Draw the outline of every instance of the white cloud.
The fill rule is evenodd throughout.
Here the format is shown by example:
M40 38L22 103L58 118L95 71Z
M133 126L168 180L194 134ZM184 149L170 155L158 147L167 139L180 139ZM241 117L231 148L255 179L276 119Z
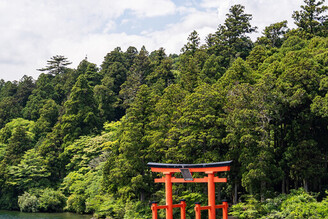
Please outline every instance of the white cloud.
M0 38L0 77L9 80L19 79L25 74L37 76L38 72L34 69L41 68L52 55L61 54L66 56L72 60L76 60L81 59L87 53L93 54L98 50L102 57L110 50L114 48L124 39L128 43L134 44L133 40L140 40L135 36L126 36L120 39L114 35L108 35L111 31L116 30L117 25L115 19L123 15L127 9L137 16L150 18L156 16L162 16L174 13L176 9L174 4L169 0L157 0L155 5L152 0L139 0L135 1L123 0L99 0L95 1L91 0L72 0L68 1L58 0L49 0L45 1L41 0L23 0L19 1L3 0L0 3L0 29L1 33ZM94 49L94 45L99 49ZM92 40L98 40L93 43ZM99 36L96 34L104 34ZM143 42L146 44L148 40ZM100 60L95 60L99 63Z
M68 1L60 0L22 0L18 1L6 0L0 0L0 12L1 16L0 23L0 77L9 80L18 80L25 74L32 75L35 79L39 73L35 69L44 67L48 59L54 55L63 55L73 62L72 68L76 66L87 54L90 61L100 65L106 53L118 46L125 50L130 46L134 46L140 49L144 44L149 52L164 46L167 53L178 53L186 42L189 34L195 29L203 41L209 33L214 33L219 23L224 23L225 15L232 4L240 3L246 6L246 13L253 14L253 24L261 29L269 24L287 19L292 25L291 15L294 10L299 10L300 0L251 0L210 0L196 1L166 0L96 0L72 0ZM153 17L165 19L171 22L155 28L148 25L146 29L130 34L123 27L133 28L136 20L140 19L150 22Z
M120 33L116 34L92 34L84 37L77 41L72 41L65 39L56 40L49 45L49 50L54 54L63 54L71 60L76 67L79 63L87 55L89 61L96 63L100 65L103 60L104 56L109 52L118 46L125 50L130 46L134 46L140 49L144 45L149 44L150 40L146 37L135 35L128 35L124 33Z
M103 29L103 33L108 33L110 31L115 29L116 27L116 22L115 22L112 20L110 20L110 22L109 20L105 26L104 31Z
M121 3L119 4L131 10L139 17L148 17L163 16L167 15L172 14L175 12L176 8L174 3L169 0L155 0L157 1L149 0L144 0L134 1L126 0L122 0L117 2Z
M240 4L245 6L245 13L252 14L253 18L251 24L258 27L259 32L251 37L254 39L260 35L262 30L267 26L274 23L279 22L286 20L288 21L288 26L293 28L294 26L292 16L293 11L300 9L301 1L297 0L251 0L223 0L219 1L215 0L202 0L201 6L208 9L213 8L217 9L219 18L219 24L223 24L226 17L226 15L229 11L230 7L236 4Z

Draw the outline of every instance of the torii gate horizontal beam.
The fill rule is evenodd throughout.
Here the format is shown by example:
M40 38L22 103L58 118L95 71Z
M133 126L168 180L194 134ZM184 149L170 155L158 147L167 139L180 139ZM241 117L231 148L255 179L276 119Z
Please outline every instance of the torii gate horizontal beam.
M208 183L208 177L200 178L195 178L191 181L187 181L182 178L180 178L172 177L171 180L172 183ZM225 183L227 182L227 178L224 178L214 177L214 182L217 183ZM163 177L161 178L157 178L155 179L155 183L165 183L165 178Z

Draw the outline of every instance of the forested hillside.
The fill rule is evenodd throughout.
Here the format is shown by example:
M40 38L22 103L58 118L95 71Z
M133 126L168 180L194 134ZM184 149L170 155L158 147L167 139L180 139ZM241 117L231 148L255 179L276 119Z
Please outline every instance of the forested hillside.
M298 28L289 29L286 20L267 26L260 37L254 43L248 35L258 29L251 25L252 17L242 5L235 5L231 7L223 24L219 24L216 32L208 35L203 45L196 30L190 34L180 54L165 54L165 47L149 53L144 46L139 50L131 45L125 52L118 47L106 55L100 66L83 59L75 70L71 68L69 59L60 55L51 56L37 80L26 76L16 82L0 80L0 208L27 211L60 211L65 210L81 213L93 213L96 217L122 218L151 218L149 201L164 201L164 187L153 182L156 175L146 166L147 162L175 163L201 163L233 160L231 171L227 173L228 183L221 184L218 188L217 199L227 198L232 205L248 198L249 203L262 203L281 194L305 195L310 202L320 204L322 211L315 211L318 218L328 213L327 189L328 185L328 20L324 1L305 0L299 11L290 12ZM177 184L174 188L174 200L186 199L189 207L188 214L193 215L194 201L206 201L205 185ZM270 209L261 209L256 217L270 213ZM248 206L238 209L234 211L244 211ZM287 212L281 218L288 216L287 207L283 208Z

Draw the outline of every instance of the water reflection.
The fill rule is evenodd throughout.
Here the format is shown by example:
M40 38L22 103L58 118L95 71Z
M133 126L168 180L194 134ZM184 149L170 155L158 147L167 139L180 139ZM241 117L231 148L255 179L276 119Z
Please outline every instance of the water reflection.
M67 212L63 213L25 213L17 211L0 211L0 219L89 219L93 216L89 215L83 215L68 213Z

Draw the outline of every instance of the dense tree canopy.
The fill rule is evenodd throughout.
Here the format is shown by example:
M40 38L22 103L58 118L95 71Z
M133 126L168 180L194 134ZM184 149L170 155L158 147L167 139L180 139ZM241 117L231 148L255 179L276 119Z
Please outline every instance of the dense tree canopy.
M20 209L26 211L54 211L67 210L80 213L92 213L99 218L150 218L149 200L163 201L163 186L154 184L155 175L147 166L147 162L180 163L200 163L233 160L231 171L227 174L228 182L219 186L218 195L236 204L246 197L246 202L233 207L234 215L262 215L270 211L270 218L282 218L291 215L292 199L303 199L320 209L310 214L319 218L327 212L323 206L327 209L328 171L328 67L327 8L323 1L305 0L300 10L291 13L298 28L289 29L286 21L269 24L254 43L248 35L257 29L251 25L252 15L246 13L247 9L241 5L232 5L223 24L219 24L216 32L208 35L204 46L196 30L190 34L180 54L166 54L164 47L149 53L144 46L139 51L131 46L125 51L118 47L106 54L100 67L84 58L75 70L68 67L70 63L64 56L52 56L37 79L25 76L21 80L10 82L0 81L0 209ZM175 185L174 199L187 198L189 218L194 216L191 207L195 201L206 201L204 185ZM319 202L305 192L316 192ZM275 203L279 199L282 204Z

